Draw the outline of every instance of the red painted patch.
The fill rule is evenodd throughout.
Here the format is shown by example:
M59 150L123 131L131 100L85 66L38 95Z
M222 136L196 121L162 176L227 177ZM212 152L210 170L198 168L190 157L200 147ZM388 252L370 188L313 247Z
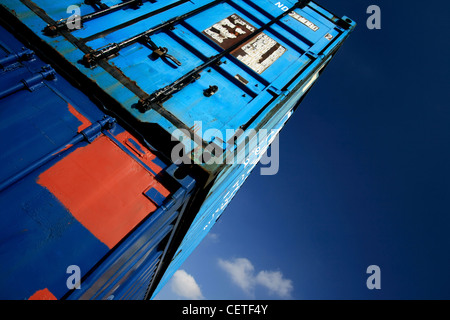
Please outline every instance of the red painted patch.
M140 158L140 160L150 167L153 171L159 174L162 169L160 166L157 165L152 161L157 157L152 153L128 132L125 131L120 134L116 136L116 139L120 141L124 145L131 151ZM133 142L139 146L141 148L137 148L133 144Z
M70 104L68 104L68 108L71 113L83 124L78 127L78 132L80 132L87 128L87 127L91 126L92 123Z
M46 288L42 290L40 290L38 291L31 296L28 300L57 300L57 298Z
M89 231L110 248L114 247L122 239L138 224L147 216L156 210L156 206L143 193L151 187L154 187L164 195L169 195L169 191L157 182L151 173L128 155L106 136L102 136L91 144L75 150L69 155L40 175L38 183L50 190L81 224L85 226Z

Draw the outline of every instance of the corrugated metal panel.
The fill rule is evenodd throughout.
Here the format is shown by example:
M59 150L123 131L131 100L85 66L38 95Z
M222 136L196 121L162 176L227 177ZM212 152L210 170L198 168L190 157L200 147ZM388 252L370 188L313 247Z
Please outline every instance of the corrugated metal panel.
M48 25L57 27L62 23L57 21L68 16L67 11L70 1L40 1L36 3L26 0L19 2L6 0L4 6L13 10L16 16L63 56L83 74L111 96L136 120L146 123L156 123L170 134L175 130L183 128L194 134L196 122L201 122L203 131L210 129L220 130L225 137L226 129L260 127L266 114L255 117L267 103L266 111L270 112L291 93L296 84L294 79L304 80L313 65L320 65L329 53L342 42L348 32L317 12L318 7L311 3L301 9L303 1L297 3L286 1L282 7L279 2L269 0L251 1L202 1L182 2L155 3L145 2L139 8L116 11L82 23L82 28L71 31L63 28L51 36L42 36L42 31L49 29ZM81 5L81 14L89 14L92 10L91 5ZM210 86L217 87L215 94L205 97L205 92ZM212 174L221 168L203 165ZM168 57L174 57L181 65L175 63ZM291 14L285 9L295 7ZM350 28L355 24L345 22ZM231 49L231 54L222 54ZM163 53L165 47L169 55ZM212 141L202 141L206 145ZM155 11L160 13L148 16Z
M346 17L340 19L312 2L304 10L309 13L301 15L294 13L290 15L311 30L314 33L302 31L301 35L307 34L315 42L310 48L299 60L304 59L304 67L300 67L295 75L287 77L288 81L283 84L280 96L272 98L275 107L265 104L252 118L253 122L249 123L247 129L268 129L270 133L263 140L252 145L257 145L257 149L251 149L248 154L242 155L245 159L244 164L227 166L223 168L216 178L191 226L174 256L173 260L167 270L158 287L153 294L155 296L203 239L214 225L257 164L263 154L262 150L266 150L292 115L302 98L313 85L325 67L353 29L355 24ZM330 27L325 35L327 42L325 46L322 38L314 38L317 27L323 25ZM245 2L255 7L257 6L249 1ZM246 142L237 142L238 145ZM310 19L311 15L316 19Z
M83 94L71 85L50 66L45 64L34 52L26 48L10 34L0 26L0 133L3 137L0 141L0 202L2 219L0 249L0 298L5 299L71 298L82 294L82 298L100 298L104 290L95 291L89 283L112 282L118 287L123 283L144 288L139 294L145 296L154 272L171 239L173 229L183 213L193 185L193 179L178 180L174 176L176 167L163 161L139 140L103 112ZM68 267L76 265L80 270L82 279L80 290L71 291L67 285ZM153 272L140 279L140 267L153 263ZM121 273L112 276L113 267L120 269ZM108 293L114 294L114 290L108 288Z
M33 40L34 46L50 55L59 67L69 70L72 78L90 89L86 93L106 103L118 117L127 121L148 141L169 158L172 151L171 135L177 130L183 129L186 152L192 160L211 152L204 150L218 145L225 154L250 147L241 157L247 161L243 164L207 163L204 158L186 169L196 177L197 183L188 213L174 232L174 242L161 262L161 270L155 274L155 282L161 284L156 288L152 286L151 293L155 295L209 231L250 173L260 158L259 150L269 145L287 121L298 104L356 25L347 17L339 18L311 1L240 0L144 1L140 4L134 1L109 1L107 6L80 4L81 28L73 27L76 22L67 10L72 3L68 1L31 0L4 0L5 20L16 27L20 33ZM271 135L260 144L254 144L245 139L250 131L268 129ZM242 130L243 134L233 143L226 139L228 130ZM215 134L204 135L209 130Z

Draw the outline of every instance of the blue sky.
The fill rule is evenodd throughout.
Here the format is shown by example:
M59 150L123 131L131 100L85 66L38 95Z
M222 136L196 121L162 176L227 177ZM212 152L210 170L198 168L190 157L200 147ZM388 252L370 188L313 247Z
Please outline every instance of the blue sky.
M188 259L174 278L158 295L157 299L444 299L450 299L450 205L450 90L449 71L450 43L447 25L450 3L439 1L419 1L357 0L331 1L321 0L320 4L338 15L347 15L358 23L357 28L325 71L280 135L280 172L274 176L261 176L258 169L249 177L211 233ZM381 30L368 30L366 8L372 4L380 6L382 15ZM368 290L366 268L371 265L379 265L381 272L381 290Z

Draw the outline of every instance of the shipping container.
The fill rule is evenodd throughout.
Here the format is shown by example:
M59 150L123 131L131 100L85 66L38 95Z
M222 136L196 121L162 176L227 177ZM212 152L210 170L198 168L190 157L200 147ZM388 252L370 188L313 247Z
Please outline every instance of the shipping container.
M170 243L175 229L185 209L195 181L188 177L181 180L174 177L178 167L163 160L138 136L124 129L116 119L107 114L38 57L35 52L27 48L0 26L0 133L3 137L0 141L0 202L2 223L0 229L0 299L21 299L105 298L112 297L136 299L144 299ZM80 289L72 290L78 275L83 281Z
M355 27L355 22L346 16L338 17L312 1L238 0L149 1L137 0L86 1L74 6L71 1L29 0L3 0L2 5L2 20L20 39L29 41L30 47L45 56L56 69L93 100L98 102L118 119L126 123L156 150L180 167L177 171L178 179L188 175L195 179L195 186L185 212L181 218L149 291L148 298L155 296L211 229L244 182L329 62ZM230 154L231 162L225 161Z

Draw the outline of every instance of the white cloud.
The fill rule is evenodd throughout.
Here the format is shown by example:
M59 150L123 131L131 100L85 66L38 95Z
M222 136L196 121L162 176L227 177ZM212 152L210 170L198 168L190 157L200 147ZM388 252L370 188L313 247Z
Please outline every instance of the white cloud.
M254 289L257 285L262 286L268 289L270 294L274 294L285 299L291 298L291 294L293 290L293 285L291 279L285 279L283 275L280 271L265 271L267 270L260 271L255 277L255 269L252 263L247 258L238 258L230 261L219 259L218 263L221 268L228 273L234 283L238 286L245 292L250 295L254 296Z
M270 293L275 294L281 297L286 299L291 297L291 293L293 289L292 281L288 279L284 279L282 273L278 271L260 271L256 277L256 281L257 283L266 287L269 289Z
M171 282L171 288L174 293L183 298L191 300L199 300L204 299L199 286L192 275L189 275L186 271L182 270L177 270L173 276Z
M237 258L233 262L219 259L219 266L227 272L230 276L233 282L237 285L247 293L251 294L254 286L254 275L253 277L254 268L250 261L244 258Z

